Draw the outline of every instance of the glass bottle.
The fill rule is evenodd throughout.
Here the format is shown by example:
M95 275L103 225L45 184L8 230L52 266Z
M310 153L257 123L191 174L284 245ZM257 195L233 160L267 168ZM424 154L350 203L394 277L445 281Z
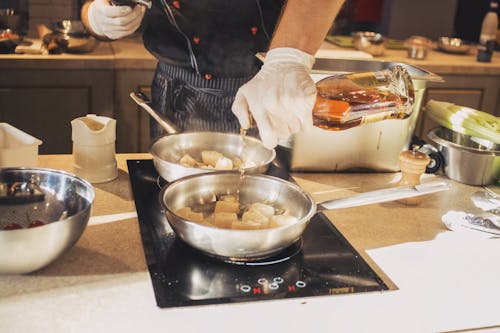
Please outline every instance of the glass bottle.
M498 5L495 1L490 1L490 7L482 22L480 37L479 43L477 47L477 61L482 62L491 62L491 58L496 45L496 38L498 27L499 22L497 13Z
M317 96L313 111L313 124L320 128L330 130L342 130L368 123L390 119L402 119L407 118L413 113L414 89L410 74L401 66L397 65L387 69L374 72L349 73L330 76L317 82Z

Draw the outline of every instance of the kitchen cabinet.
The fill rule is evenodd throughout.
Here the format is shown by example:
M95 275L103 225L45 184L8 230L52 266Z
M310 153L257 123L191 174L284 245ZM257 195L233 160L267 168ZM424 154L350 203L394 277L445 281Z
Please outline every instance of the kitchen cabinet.
M116 117L117 123L117 143L116 148L117 152L147 152L150 144L149 129L150 116L130 98L130 92L138 90L151 97L150 86L154 71L150 69L135 70L127 69L117 69L115 75L115 107L117 111Z
M72 147L70 120L91 113L113 117L113 82L112 71L52 70L31 70L27 71L14 69L10 70L3 69L0 85L0 121L8 123L44 141L39 150L40 154L71 153Z
M99 47L92 54L76 55L69 54L47 55L0 55L0 121L8 123L40 139L43 143L39 148L40 154L72 153L71 128L70 120L90 113L110 117L115 117L114 99L113 54L109 43L100 43Z

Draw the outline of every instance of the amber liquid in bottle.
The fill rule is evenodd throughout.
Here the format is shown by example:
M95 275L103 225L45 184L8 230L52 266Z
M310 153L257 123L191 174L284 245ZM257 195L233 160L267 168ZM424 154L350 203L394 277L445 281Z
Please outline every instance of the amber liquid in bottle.
M408 74L402 67L398 67L387 71L347 74L327 78L317 83L318 92L313 111L313 124L320 128L330 130L341 130L351 128L366 123L380 121L388 119L403 119L411 116L414 96L413 86Z

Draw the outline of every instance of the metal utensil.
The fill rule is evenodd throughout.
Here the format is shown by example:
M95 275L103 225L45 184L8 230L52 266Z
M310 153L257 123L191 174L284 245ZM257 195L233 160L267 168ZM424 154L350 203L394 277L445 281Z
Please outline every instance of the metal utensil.
M173 134L180 133L178 129L169 119L158 113L152 108L152 102L145 94L141 92L136 91L130 93L130 97L140 106L164 129L169 134Z
M483 210L484 211L495 211L499 209L500 209L500 196L494 194L488 191L484 190L482 191L478 191L474 193L471 195L471 199L475 205L477 207Z
M482 214L478 215L461 211L449 211L442 216L442 221L449 230L456 231L469 231L491 237L500 237L500 217L493 215L484 215Z
M282 179L265 175L246 175L242 178L238 173L218 172L212 173L188 176L171 183L162 189L160 196L160 201L166 215L168 223L180 238L193 247L210 255L230 259L231 261L254 260L268 257L291 245L299 239L313 215L319 210L351 207L400 199L449 189L449 183L442 181L423 184L417 188L405 186L386 189L359 194L348 198L324 202L317 205L310 196L296 184ZM217 228L186 220L177 215L176 211L183 207L197 207L214 203L218 195L238 194L240 203L244 205L259 202L270 204L277 210L298 219L296 223L284 227L253 230L236 230Z

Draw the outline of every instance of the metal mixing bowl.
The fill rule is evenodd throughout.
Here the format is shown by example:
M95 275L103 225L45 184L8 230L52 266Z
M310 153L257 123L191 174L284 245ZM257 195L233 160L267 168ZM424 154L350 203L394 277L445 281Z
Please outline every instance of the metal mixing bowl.
M383 35L374 32L366 31L358 31L351 34L353 40L353 44L356 49L366 52L374 56L380 56L384 54L385 50L385 46L386 40Z
M266 148L261 141L255 138L246 136L244 138L240 135L235 133L209 132L192 132L188 133L180 133L167 135L159 138L153 142L150 149L155 167L159 174L168 181L172 181L185 176L190 175L216 171L215 170L185 166L179 163L180 159L187 153L197 160L201 162L201 152L209 150L212 151L217 151L229 158L238 157L244 161L249 167L245 168L245 173L265 173L276 156L275 150Z
M160 201L165 212L168 222L177 235L189 245L206 253L218 257L227 258L233 261L262 259L282 250L299 240L309 221L316 211L316 205L310 196L298 186L293 183L278 178L265 175L245 175L242 179L238 173L228 172L217 172L199 175L194 175L180 179L163 188L160 194ZM214 203L218 196L238 193L240 204L250 204L258 202L269 204L286 214L298 217L298 222L284 227L254 230L235 230L212 227L183 219L174 212L185 206L194 208Z
M83 232L89 220L92 203L95 195L92 185L86 181L66 172L57 170L37 168L2 168L0 172L0 274L22 274L31 272L41 269L54 261L75 244ZM21 228L13 230L4 230L14 225ZM41 226L36 226L36 221L42 222Z
M451 130L444 127L437 127L430 130L428 134L429 139L436 143L439 151L442 155L444 160L444 170L446 175L450 178L459 182L470 185L488 185L496 182L500 177L500 145L494 143L487 140L465 135Z
M450 53L459 54L464 54L468 53L471 49L473 45L472 43L463 40L459 38L445 37L440 37L438 40L438 48L443 51Z
M77 20L63 20L52 23L52 33L44 37L45 40L54 39L62 49L64 52L71 53L77 53L75 54L92 52L99 45L99 41L88 32L82 22Z

